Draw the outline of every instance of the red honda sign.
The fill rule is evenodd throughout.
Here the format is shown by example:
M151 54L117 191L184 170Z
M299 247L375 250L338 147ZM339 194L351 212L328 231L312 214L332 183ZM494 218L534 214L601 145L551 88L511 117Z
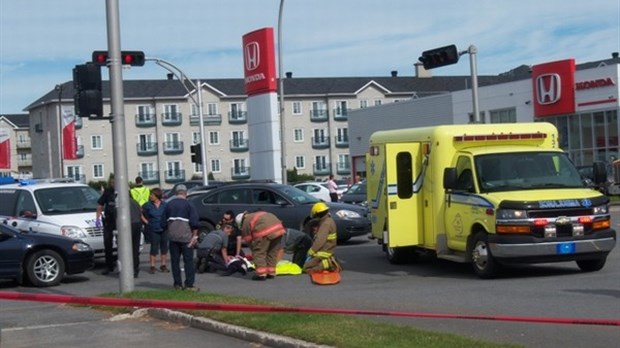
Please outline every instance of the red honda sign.
M532 66L533 97L534 103L534 116L538 117L562 114L571 114L575 112L575 63L574 59L566 59L568 60L556 61Z
M244 65L245 89L248 96L277 91L276 72L274 46L274 39L273 28L264 28L243 35L243 51Z

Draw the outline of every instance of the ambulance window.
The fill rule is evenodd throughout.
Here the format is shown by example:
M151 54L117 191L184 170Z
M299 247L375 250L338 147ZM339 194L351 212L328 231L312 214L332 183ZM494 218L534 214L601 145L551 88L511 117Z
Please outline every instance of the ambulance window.
M465 191L470 192L474 192L474 188L473 177L471 167L471 162L469 158L464 156L460 156L458 160L456 165L457 173L457 178L456 189Z
M396 159L397 181L397 193L398 197L402 199L411 198L413 194L413 170L412 166L413 164L411 154L407 152L402 152L397 154Z

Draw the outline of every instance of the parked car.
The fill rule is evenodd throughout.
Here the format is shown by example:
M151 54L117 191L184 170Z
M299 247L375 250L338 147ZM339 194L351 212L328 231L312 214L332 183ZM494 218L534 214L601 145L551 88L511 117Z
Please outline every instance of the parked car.
M328 188L326 182L308 182L304 183L296 184L293 186L321 200L325 202L330 202L331 200Z
M205 189L204 185L203 180L191 180L187 181L176 183L171 189L163 191L162 198L164 201L168 201L174 197L177 193L177 189L180 185L184 185L190 194L192 191ZM216 186L220 185L224 183L223 181L213 180L208 180L208 187Z
M363 206L367 206L367 188L366 181L362 181L351 186L343 195L341 199L341 202L345 203L361 205Z
M321 200L293 186L273 183L240 183L223 185L204 192L195 192L188 195L188 200L197 208L201 223L201 231L211 231L227 209L235 213L261 211L266 211L274 214L283 221L285 227L298 229L302 230L305 223L311 218L310 213L312 206ZM370 225L367 208L348 204L327 202L330 212L336 223L339 241L345 241L355 236L366 235L370 232Z
M23 232L4 223L0 223L0 278L14 279L21 284L26 281L37 287L57 286L66 274L79 274L92 267L94 263L94 251L90 246L80 240L52 234L31 231Z

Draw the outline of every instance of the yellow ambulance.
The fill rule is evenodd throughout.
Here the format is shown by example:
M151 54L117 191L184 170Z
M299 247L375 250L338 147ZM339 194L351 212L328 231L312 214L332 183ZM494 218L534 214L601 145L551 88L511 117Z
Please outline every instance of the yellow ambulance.
M616 244L616 233L611 224L607 197L586 184L569 158L559 147L557 130L552 124L543 122L528 123L448 125L374 132L371 137L367 157L367 192L373 235L383 247L390 263L403 263L422 251L432 251L438 258L471 263L476 274L482 278L494 278L507 264L575 261L582 271L597 271L603 268L608 254ZM606 175L604 163L594 163L595 181L604 182Z

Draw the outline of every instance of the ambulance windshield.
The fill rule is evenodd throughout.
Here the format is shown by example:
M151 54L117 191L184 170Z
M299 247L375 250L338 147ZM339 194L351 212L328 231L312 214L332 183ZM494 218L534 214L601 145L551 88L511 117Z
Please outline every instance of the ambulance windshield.
M475 164L478 182L481 192L492 192L555 188L579 188L584 187L584 183L579 173L565 153L553 152L510 152L475 156Z

